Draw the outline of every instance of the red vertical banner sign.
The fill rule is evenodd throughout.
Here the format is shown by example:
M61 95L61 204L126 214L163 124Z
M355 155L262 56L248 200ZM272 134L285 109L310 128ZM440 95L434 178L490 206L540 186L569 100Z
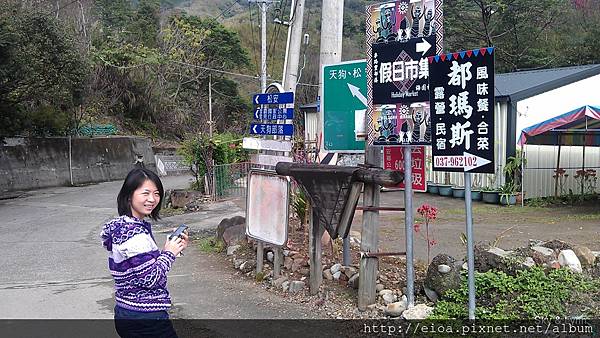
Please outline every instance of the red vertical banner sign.
M427 189L425 175L425 150L424 146L417 146L412 148L412 186L414 191L425 192ZM383 159L384 165L384 169L396 170L404 172L404 162L403 147L383 147L384 155ZM396 187L403 189L405 186L403 181Z

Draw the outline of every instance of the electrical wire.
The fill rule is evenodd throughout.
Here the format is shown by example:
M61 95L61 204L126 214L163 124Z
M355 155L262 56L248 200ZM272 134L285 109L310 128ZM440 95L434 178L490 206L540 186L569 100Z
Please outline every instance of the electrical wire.
M249 19L251 31L252 44L255 64L254 62L256 73L258 73L258 63L257 48L253 48L258 44L256 44L256 40L254 34L254 29L252 15L252 7L250 3L251 2L248 2L249 14Z
M224 19L227 14L231 13L231 12L236 4L240 4L239 3L240 0L234 0L234 2L223 10L222 10L220 15L217 18L216 16L216 20Z
M177 61L173 61L173 63L177 63L178 64L196 68L198 68L206 70L213 72L236 76L253 79L260 79L260 77L259 76L255 76L244 74L231 72L212 68L208 67L191 64L185 62ZM306 83L298 83L298 85L314 87L318 87L319 85L318 84ZM268 80L272 81L276 81L280 82L282 80L280 79L268 78Z

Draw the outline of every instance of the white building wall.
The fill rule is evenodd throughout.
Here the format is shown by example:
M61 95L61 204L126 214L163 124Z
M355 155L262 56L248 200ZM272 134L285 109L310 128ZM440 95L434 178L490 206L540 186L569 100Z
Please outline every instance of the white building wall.
M538 197L553 196L555 191L555 181L554 176L557 163L558 147L552 146L525 145L524 149L527 162L524 172L524 192L525 198L533 198ZM576 171L582 169L583 151L583 147L577 146L563 146L561 149L561 155L560 168L565 169L568 176L564 179L563 183L562 192L559 184L558 194L568 194L570 189L575 194L581 194L581 188L580 183L575 179ZM600 147L585 147L585 169L595 169L600 175ZM598 192L598 184L595 191Z
M309 111L305 112L305 133L304 137L306 142L316 142L317 138L317 113L315 112L307 112Z
M600 94L597 92L600 87L600 74L532 97L517 102L517 142L523 129L553 117L570 111L585 105L593 105L600 106Z
M591 105L600 106L600 96L597 89L600 85L600 74L529 98L517 102L517 142L523 129L531 126L585 105ZM544 146L526 145L525 149L528 162L525 172L524 182L525 198L554 196L555 181L553 177L555 173L558 150L558 146ZM564 180L563 192L567 194L570 188L576 194L581 192L574 178L576 171L582 168L583 156L583 147L567 147L563 146L561 150L561 168L565 168L569 176ZM586 147L586 154L585 167L590 168L600 168L600 147Z

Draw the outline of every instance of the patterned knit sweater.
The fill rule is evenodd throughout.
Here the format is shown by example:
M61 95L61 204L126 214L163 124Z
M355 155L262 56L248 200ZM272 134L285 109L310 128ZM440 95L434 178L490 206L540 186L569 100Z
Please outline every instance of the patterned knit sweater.
M123 308L135 311L146 312L168 310L172 304L167 287L167 275L175 258L171 252L159 251L153 236L150 223L133 217L121 216L105 224L101 233L103 245L109 252L108 265L115 282L115 292L116 304Z

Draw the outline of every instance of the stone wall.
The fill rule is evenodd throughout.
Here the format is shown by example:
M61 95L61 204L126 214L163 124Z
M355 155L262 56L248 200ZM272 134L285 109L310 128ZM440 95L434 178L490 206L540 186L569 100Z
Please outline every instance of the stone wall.
M0 193L22 190L27 190L47 187L71 185L70 168L72 172L74 185L109 181L114 180L122 180L135 165L136 161L143 161L146 168L156 171L156 166L154 156L149 139L137 137L92 137L72 138L71 143L71 163L69 163L69 139L65 137L55 137L51 138L7 138L0 146Z

